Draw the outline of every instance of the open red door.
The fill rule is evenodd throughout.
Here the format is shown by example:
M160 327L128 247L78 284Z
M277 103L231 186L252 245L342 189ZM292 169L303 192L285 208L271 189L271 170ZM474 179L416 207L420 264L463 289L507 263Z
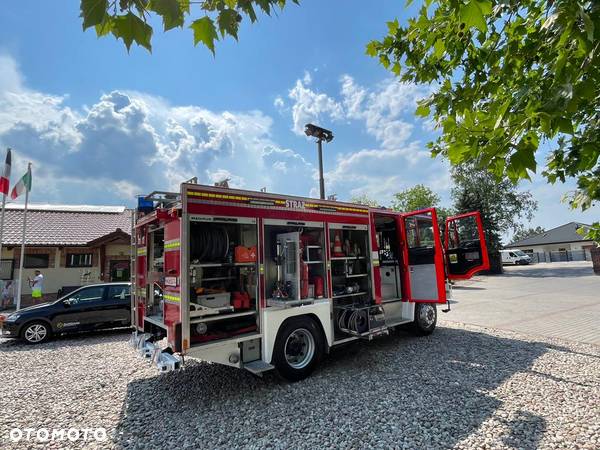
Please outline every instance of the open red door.
M399 222L400 240L402 247L403 266L409 270L403 270L403 299L416 302L446 303L445 277L443 257L443 251L435 209L431 208L400 215L397 220Z
M489 260L480 213L478 212L473 212L449 217L446 220L446 226L444 234L444 245L446 257L446 266L449 279L469 279L476 273L490 268Z

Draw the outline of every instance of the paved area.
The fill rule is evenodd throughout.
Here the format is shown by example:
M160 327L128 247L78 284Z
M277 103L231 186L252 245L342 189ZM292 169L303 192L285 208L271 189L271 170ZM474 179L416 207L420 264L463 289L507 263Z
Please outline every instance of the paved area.
M476 277L467 281L457 283L453 292L454 298L451 312L441 317L446 320L526 333L600 345L600 276L593 274L591 262L566 262L562 263L544 263L528 266L507 266L504 275Z
M331 448L350 449L574 449L598 450L600 443L600 347L441 321L432 336L416 337L402 330L369 342L355 342L335 350L321 363L310 378L294 384L283 382L270 372L260 379L243 370L189 360L184 371L161 376L126 345L128 333L120 332L64 337L37 347L0 339L0 378L5 386L0 397L0 446L1 450L60 449L137 450L238 448L307 449ZM86 435L78 430L94 430Z

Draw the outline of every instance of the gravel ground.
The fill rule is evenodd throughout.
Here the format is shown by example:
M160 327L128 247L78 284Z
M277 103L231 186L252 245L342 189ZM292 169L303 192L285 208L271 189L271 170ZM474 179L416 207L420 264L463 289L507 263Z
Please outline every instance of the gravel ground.
M444 322L431 337L417 338L401 332L367 343L353 343L333 352L308 380L294 384L285 383L270 373L261 379L241 370L205 363L189 363L185 371L158 376L152 368L135 356L127 344L126 332L63 338L38 348L0 340L0 379L4 382L0 397L0 448L217 448L249 447L258 448L453 448L600 448L600 347L534 338L518 334ZM57 440L41 444L33 440L10 441L10 430L15 427L40 429L105 428L109 437L103 442Z

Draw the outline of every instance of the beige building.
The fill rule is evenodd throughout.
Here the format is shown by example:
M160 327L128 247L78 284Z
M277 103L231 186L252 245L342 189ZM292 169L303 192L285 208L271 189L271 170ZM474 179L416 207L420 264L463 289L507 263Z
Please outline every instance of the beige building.
M574 222L570 222L561 226L549 230L537 235L532 236L505 246L506 249L519 249L529 254L534 258L534 262L577 261L591 261L591 249L595 247L593 240L586 240L583 236L576 231L580 228L588 229L590 225Z
M131 211L123 207L92 206L86 205L33 205L28 206L26 242L22 294L22 305L31 303L31 290L27 281L28 277L33 277L36 269L40 270L44 276L44 300L55 298L62 290L91 283L115 281L125 281L130 279L130 253ZM16 283L18 277L23 214L23 205L7 205L5 220L0 270L0 278L4 282L11 280Z

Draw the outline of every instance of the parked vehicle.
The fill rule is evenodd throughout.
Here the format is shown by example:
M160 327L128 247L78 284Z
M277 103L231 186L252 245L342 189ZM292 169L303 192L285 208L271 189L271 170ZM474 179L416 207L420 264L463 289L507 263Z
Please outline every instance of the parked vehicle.
M517 250L502 250L500 251L502 259L502 265L527 265L531 263L531 256L520 250L516 249Z
M49 340L53 335L67 333L107 328L126 327L131 326L131 283L104 283L84 286L73 291L55 301L27 307L13 313L0 320L0 335L4 337L19 338L30 344L38 344Z
M449 288L446 279L467 279L477 272L490 269L481 220L478 211L448 218L442 243L435 208L408 213L372 208L363 205L183 183L179 193L155 192L139 200L135 223L135 285L133 290L132 321L136 328L130 341L142 356L152 360L161 371L176 370L182 366L184 356L246 369L256 374L275 368L285 379L298 380L308 376L320 359L333 346L359 339L372 339L399 325L409 325L420 335L433 333L437 319L437 304L447 303Z

